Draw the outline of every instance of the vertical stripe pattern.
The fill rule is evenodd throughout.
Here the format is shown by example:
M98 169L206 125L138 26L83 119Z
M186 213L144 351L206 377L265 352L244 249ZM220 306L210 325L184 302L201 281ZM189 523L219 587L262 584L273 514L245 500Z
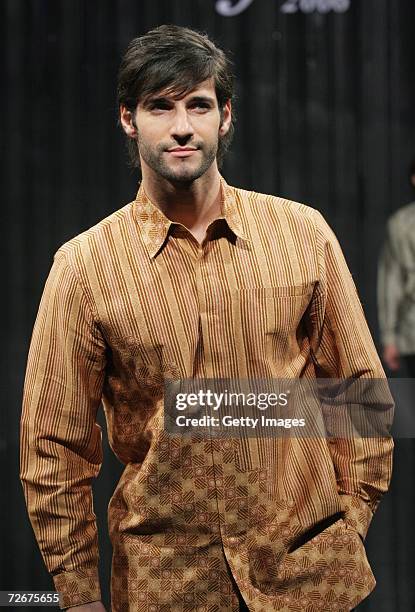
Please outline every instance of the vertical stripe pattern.
M190 610L229 611L239 609L227 566L252 610L346 610L360 602L373 588L374 581L362 542L373 514L391 479L392 440L376 438L345 439L240 437L224 439L170 436L163 428L163 381L205 377L239 379L385 378L351 276L335 236L317 211L301 204L228 186L221 178L222 214L209 227L205 241L200 245L184 226L170 221L147 197L141 186L135 200L59 248L46 284L34 329L28 360L21 425L21 477L31 520L43 557L66 607L99 599L97 532L90 485L99 472L102 458L100 429L95 416L102 400L112 449L126 467L109 505L109 528L114 550L111 585L113 610ZM321 527L315 538L310 535L319 523Z

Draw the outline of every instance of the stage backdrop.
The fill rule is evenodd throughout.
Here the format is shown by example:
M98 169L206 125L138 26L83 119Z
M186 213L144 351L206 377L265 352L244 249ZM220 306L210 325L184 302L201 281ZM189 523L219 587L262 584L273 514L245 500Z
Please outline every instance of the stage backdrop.
M387 215L413 197L406 177L408 161L415 154L414 139L415 115L415 2L409 0L87 0L3 0L0 5L2 87L0 120L1 124L2 245L5 279L3 328L1 427L1 589L52 589L27 518L18 476L18 431L24 370L29 341L42 289L55 251L64 242L134 198L138 176L127 168L122 135L118 129L115 102L116 75L119 59L131 38L157 25L170 22L204 30L232 54L237 75L236 136L223 171L229 183L305 202L321 210L337 233L356 282L372 330L377 339L376 295L376 264ZM379 585L361 607L362 611L405 612L415 609L412 563L415 555L413 518L415 453L412 440L397 442L393 485L378 510L367 539L368 554ZM122 468L105 444L105 460L96 488L95 506L99 522L104 596L107 603L111 552L106 529L106 506Z

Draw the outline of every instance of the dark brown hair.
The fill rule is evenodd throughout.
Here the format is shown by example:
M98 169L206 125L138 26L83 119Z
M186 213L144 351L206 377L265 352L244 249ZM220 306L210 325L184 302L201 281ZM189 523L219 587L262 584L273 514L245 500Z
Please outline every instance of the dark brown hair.
M213 78L222 122L223 108L228 99L233 100L233 82L232 65L224 51L217 47L206 35L191 29L174 25L162 25L131 41L121 61L118 77L117 97L118 107L122 104L133 114L139 102L162 91L179 96L184 95L206 79ZM217 159L220 168L226 152L232 140L234 129L234 113L232 113L232 122L228 133L219 139ZM127 143L131 164L139 167L139 156L136 141L127 136Z

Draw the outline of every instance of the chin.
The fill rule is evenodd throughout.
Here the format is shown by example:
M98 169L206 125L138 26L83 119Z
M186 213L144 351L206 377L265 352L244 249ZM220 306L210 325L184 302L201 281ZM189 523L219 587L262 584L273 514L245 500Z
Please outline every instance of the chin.
M170 179L173 182L177 183L181 183L183 184L192 182L201 176L202 175L186 174L188 175L183 175L171 176Z
M165 178L174 182L182 183L191 182L199 178L207 171L203 169L197 169L193 170L189 170L185 170L177 172L173 171L167 172L163 174Z

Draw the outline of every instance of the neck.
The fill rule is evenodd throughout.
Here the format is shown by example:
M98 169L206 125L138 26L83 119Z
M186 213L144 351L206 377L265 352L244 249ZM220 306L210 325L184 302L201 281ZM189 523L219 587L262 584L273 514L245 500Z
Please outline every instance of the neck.
M142 185L149 199L172 221L182 224L199 237L204 235L209 224L218 217L221 211L220 175L215 162L203 176L189 183L173 183L142 167L143 174Z

